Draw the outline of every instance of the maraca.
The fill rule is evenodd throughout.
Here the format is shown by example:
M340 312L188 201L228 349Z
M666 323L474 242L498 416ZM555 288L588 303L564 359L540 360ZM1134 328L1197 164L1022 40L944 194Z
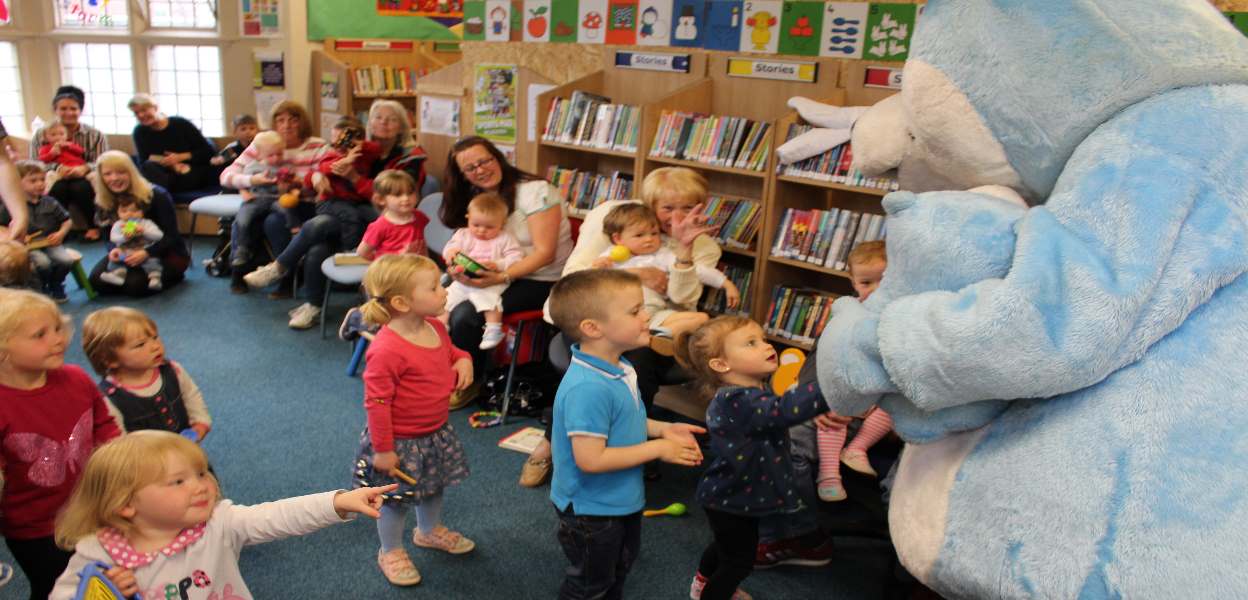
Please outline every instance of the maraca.
M620 263L627 261L631 256L631 251L626 246L620 245L614 245L609 252L609 258L615 262Z
M134 236L137 231L139 224L136 220L130 218L123 226L123 233L126 237L130 237Z
M665 515L670 516L683 516L687 511L686 506L682 503L677 502L671 504L665 508L660 510L646 510L643 512L643 516L648 517L661 516Z
M289 209L298 206L300 199L300 191L296 189L287 192L281 195L278 200L278 203L281 207Z

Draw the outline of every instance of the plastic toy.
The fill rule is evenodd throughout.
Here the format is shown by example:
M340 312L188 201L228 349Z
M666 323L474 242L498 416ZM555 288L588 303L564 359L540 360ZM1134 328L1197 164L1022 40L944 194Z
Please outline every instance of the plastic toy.
M773 392L778 395L782 395L797 385L799 374L806 360L806 354L797 348L790 348L783 351L779 356L779 366L771 379L771 387Z
M497 411L478 411L469 416L468 420L469 424L472 428L488 428L501 424L501 413Z
M126 598L104 574L111 567L107 563L96 561L85 566L80 573L81 578L73 600L121 600ZM142 600L139 594L128 597L132 600Z
M193 429L188 428L181 431L180 435L194 442L198 443L200 439L198 433Z
M682 503L676 502L678 503L673 503L663 509L653 510L647 510L643 511L643 516L647 517L664 516L681 516L685 515L687 511L687 507Z
M278 203L281 207L289 209L298 206L300 199L301 191L300 186L296 184L294 172L287 168L283 168L278 170L276 177L279 189L284 186L290 188L279 196Z
M412 477L396 467L391 471L391 474L409 484L410 485L416 485L417 481Z
M140 223L136 220L130 219L123 226L123 233L127 238L132 237L136 234Z

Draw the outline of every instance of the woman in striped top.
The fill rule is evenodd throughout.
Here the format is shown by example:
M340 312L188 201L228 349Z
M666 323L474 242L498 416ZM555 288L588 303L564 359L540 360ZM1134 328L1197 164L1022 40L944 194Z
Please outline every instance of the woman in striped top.
M313 136L312 121L303 106L293 101L284 101L274 106L270 116L270 127L283 138L285 145L283 166L292 171L296 181L303 181L316 167L326 147L324 140ZM256 253L264 221L268 211L240 211L233 224L231 254L232 279L231 290L243 294L248 289L242 279ZM220 175L221 186L240 190L246 201L251 199L248 189L253 186L274 184L276 179L264 173L249 175L244 173L244 168L258 159L258 150L253 143L230 165ZM293 210L303 221L314 216L312 189L304 189L304 201ZM269 239L274 251L279 253L289 241L289 236L285 240Z
M68 210L79 213L87 227L83 234L84 239L91 241L100 237L94 204L95 192L88 178L99 155L108 150L108 144L102 132L78 120L85 105L85 93L78 87L67 85L58 88L52 102L52 106L59 122L65 126L69 134L68 139L82 147L85 165L70 167L55 165L55 182L49 190L49 195L53 196ZM44 143L44 127L35 132L30 144L30 160L38 160L38 150Z

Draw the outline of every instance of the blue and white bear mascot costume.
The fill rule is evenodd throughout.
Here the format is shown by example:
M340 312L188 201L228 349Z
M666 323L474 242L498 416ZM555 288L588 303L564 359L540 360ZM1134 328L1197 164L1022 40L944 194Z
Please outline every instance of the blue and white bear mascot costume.
M841 298L819 343L816 370L834 411L857 416L876 403L889 410L908 444L901 459L890 510L892 534L904 565L930 587L950 598L1248 598L1248 279L1248 43L1207 0L930 0L920 20L899 94L867 110L852 130L856 164L870 174L897 167L905 190L965 190L887 196L889 263L880 289L865 303Z

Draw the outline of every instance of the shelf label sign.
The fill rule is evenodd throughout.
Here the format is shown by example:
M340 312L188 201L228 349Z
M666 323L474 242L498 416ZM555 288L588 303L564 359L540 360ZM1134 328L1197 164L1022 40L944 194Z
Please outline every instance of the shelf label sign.
M674 54L631 52L621 52L615 54L615 67L621 68L658 71L690 73L691 54Z
M801 61L790 61L764 60L738 57L728 59L727 75L736 77L753 78L814 83L817 79L817 63Z
M871 87L894 89L901 89L903 69L890 67L865 67L864 86Z

